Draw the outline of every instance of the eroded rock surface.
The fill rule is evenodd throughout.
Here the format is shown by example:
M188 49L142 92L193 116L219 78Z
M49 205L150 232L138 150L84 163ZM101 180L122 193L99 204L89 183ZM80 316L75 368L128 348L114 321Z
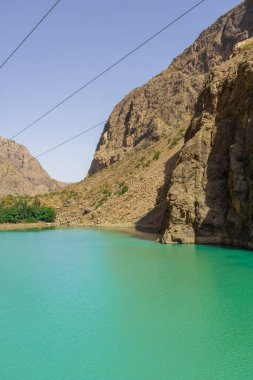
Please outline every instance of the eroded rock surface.
M50 177L35 158L32 157L27 148L12 141L0 138L0 195L33 195L55 191L59 190L63 185Z
M168 214L165 221L166 231L164 237L164 242L203 243L223 243L253 247L253 86L253 40L246 44L242 45L242 50L236 53L235 57L218 68L210 77L198 101L195 114L187 133L179 162L173 173L168 194Z
M89 173L93 174L124 158L130 152L139 148L143 148L167 136L177 138L178 131L187 128L194 111L195 104L206 80L208 73L224 61L228 59L237 43L253 36L253 4L252 0L244 2L220 18L211 27L204 31L191 47L173 61L169 68L143 86L134 90L116 106L106 124L97 148Z

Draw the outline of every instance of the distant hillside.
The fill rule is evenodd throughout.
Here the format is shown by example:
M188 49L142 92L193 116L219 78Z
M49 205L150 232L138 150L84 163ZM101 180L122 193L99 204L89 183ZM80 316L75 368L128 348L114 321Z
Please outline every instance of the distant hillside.
M51 178L35 158L32 157L27 148L12 141L0 138L0 195L5 195L9 194L14 195L33 195L51 192L61 189L64 185Z

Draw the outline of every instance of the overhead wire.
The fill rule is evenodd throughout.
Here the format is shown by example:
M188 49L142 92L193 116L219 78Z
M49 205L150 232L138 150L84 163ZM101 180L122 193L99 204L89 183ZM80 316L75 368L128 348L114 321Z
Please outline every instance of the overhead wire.
M116 61L100 73L91 79L69 95L59 102L52 107L32 122L20 130L11 137L11 139L14 139L32 127L47 116L60 107L75 96L97 80L129 57L141 48L147 44L163 32L180 20L199 6L207 0L201 0L193 6L184 12L164 27L143 42Z
M100 126L105 124L107 120L102 121L92 126L73 136L50 148L36 156L30 158L27 162L28 163L45 155L53 151L70 142L78 138L94 129L99 127ZM0 175L0 179L3 179L8 173L8 171ZM8 141L7 139L4 143L4 144L8 143ZM2 183L1 186L3 186Z
M85 130L80 133L69 138L58 144L47 150L36 156L34 157L37 159L47 154L72 141L78 138L96 128L100 126L105 124L106 122L106 120L105 120Z
M10 138L12 140L30 128L64 104L69 100L93 83L98 79L104 75L109 71L133 54L138 50L147 44L163 32L180 20L199 6L207 0L201 0L183 13L157 32L133 49L121 58L108 67L100 73L91 79L83 85L61 101L44 113L39 117L22 129L15 134ZM98 127L105 123L107 121L103 121L83 131L82 132L67 139L47 150L34 157L37 159L80 137L85 134ZM22 42L15 50L6 61L11 58L11 57L15 52L26 40L31 34L41 23L47 16L56 6L61 0L58 0L54 5L33 29ZM7 139L2 145L8 142Z
M56 7L62 0L57 0L53 5L39 21L26 36L16 47L8 56L0 65L0 69L2 69L7 63L21 47L35 31L49 15Z

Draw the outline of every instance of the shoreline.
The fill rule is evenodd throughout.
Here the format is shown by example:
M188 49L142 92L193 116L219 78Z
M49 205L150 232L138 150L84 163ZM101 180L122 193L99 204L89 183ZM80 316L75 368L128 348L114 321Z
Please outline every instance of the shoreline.
M41 229L51 227L55 227L54 223L50 224L42 222L37 222L39 223L16 223L18 224L12 223L8 223L0 224L0 231L20 231L30 229Z
M67 229L78 228L104 230L127 233L133 236L136 236L150 240L157 241L158 236L159 236L158 232L154 229L150 228L143 228L143 230L138 229L134 224L104 224L106 225L101 224L97 225L91 224L62 224L54 223L38 222L36 223L19 223L15 224L11 223L0 224L0 232L23 231L31 230L54 229Z
M0 224L0 233L3 232L35 230L52 229L71 229L78 228L103 230L107 230L113 232L121 232L129 234L137 237L155 241L164 244L179 244L174 242L170 243L159 239L160 235L157 228L150 228L150 226L143 226L142 229L138 228L135 224L130 223L120 224L73 224L64 224L54 223L38 222L34 223ZM210 239L210 236L208 239L202 238L198 238L194 241L188 239L187 242L182 243L182 245L189 244L219 246L234 248L240 248L252 251L253 249L253 244L250 242L233 241L226 239Z

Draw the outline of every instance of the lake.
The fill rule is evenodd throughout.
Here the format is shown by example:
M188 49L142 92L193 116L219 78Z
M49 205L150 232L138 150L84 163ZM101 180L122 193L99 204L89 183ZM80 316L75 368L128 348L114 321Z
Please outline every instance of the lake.
M237 249L195 245L181 245L165 246L152 241L118 232L78 229L63 229L20 232L0 232L0 379L7 380L203 380L251 380L253 376L253 252Z

